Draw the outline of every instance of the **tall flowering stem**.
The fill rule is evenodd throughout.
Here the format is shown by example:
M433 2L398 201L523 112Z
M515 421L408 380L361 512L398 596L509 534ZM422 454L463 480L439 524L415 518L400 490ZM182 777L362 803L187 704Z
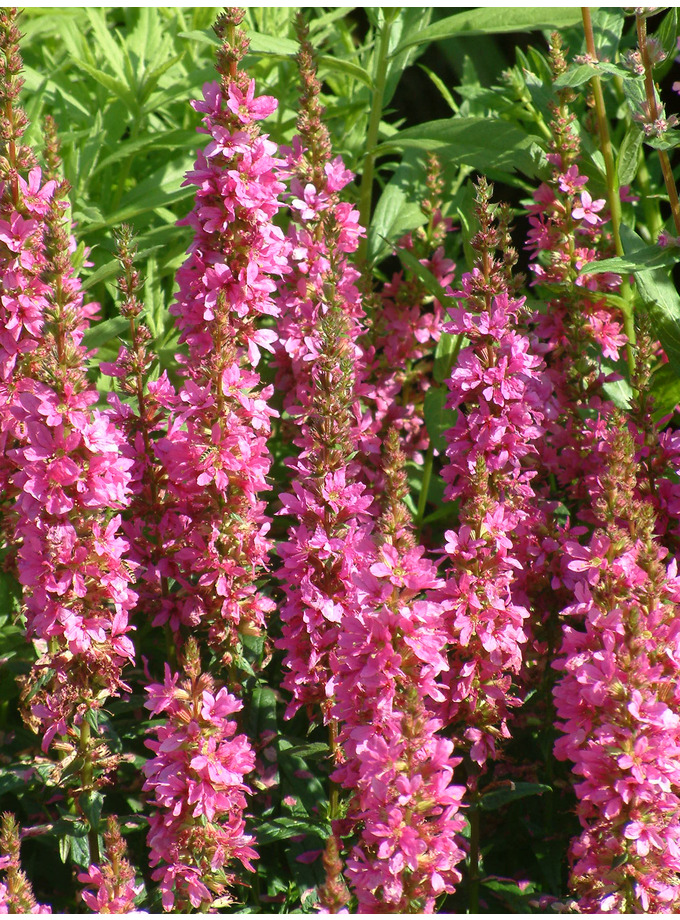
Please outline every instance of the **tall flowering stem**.
M102 865L91 865L87 872L78 874L78 880L86 886L82 894L83 902L94 912L101 914L120 914L132 912L135 908L135 898L142 892L142 886L135 884L135 871L126 857L126 846L115 818L109 817L103 836L105 859Z
M253 838L246 833L243 815L249 790L243 777L254 768L254 755L246 735L236 734L237 724L231 717L242 708L242 703L223 687L218 690L211 675L202 672L197 643L190 637L185 646L184 680L166 664L164 684L152 684L147 689L148 699L145 705L153 715L164 715L164 722L155 730L156 738L145 742L154 755L143 767L146 778L144 789L158 810L151 818L148 838L151 854L152 878L160 883L163 908L186 910L189 906L203 910L232 903L229 888L236 876L232 863L237 861L253 872L252 860L258 856L252 846Z
M539 515L532 486L537 449L549 394L541 358L533 352L529 338L516 330L524 299L514 297L510 269L516 257L508 238L507 219L501 211L497 228L490 204L490 189L481 181L476 199L480 231L472 241L479 259L472 272L464 275L447 331L467 336L470 344L462 350L449 381L449 406L458 410L456 425L447 433L446 498L460 500L460 527L446 532L446 583L432 595L443 606L449 642L449 671L442 677L448 688L442 710L445 722L453 722L473 761L480 765L495 755L497 739L509 736L507 722L511 708L520 702L511 682L521 669L529 612L516 594L523 567L532 564L536 555L534 533Z
M19 137L26 120L14 107L21 58L7 47L18 39L11 12L2 12L6 90L4 133L9 139L10 171L5 180L15 207L27 207L33 215L25 220L17 209L7 225L7 252L15 253L4 267L5 309L14 303L14 331L20 333L22 307L38 288L23 273L22 264L36 276L40 295L31 301L33 339L16 340L12 381L5 393L13 444L6 452L10 496L14 499L9 520L9 538L18 548L17 563L27 634L40 657L21 681L25 721L42 739L43 751L53 744L61 759L53 765L56 779L69 789L71 808L85 815L86 797L107 781L117 762L98 731L98 715L107 699L127 691L122 669L135 658L128 615L137 598L125 557L127 542L120 537L121 511L127 503L130 462L123 456L122 439L106 414L93 407L99 394L88 384L83 336L99 305L86 303L70 256L75 248L68 218L68 184L54 177L42 186L40 169L32 168L28 184L14 169L31 158L10 139ZM56 177L60 169L53 121L46 124L48 172ZM97 831L90 825L88 836L91 860L98 859ZM25 291L9 292L25 280Z
M429 441L423 418L425 394L432 382L432 352L440 338L444 315L443 306L436 297L428 298L426 287L412 270L396 272L390 282L383 286L371 328L367 335L366 357L370 359L368 404L371 410L371 429L382 441L392 425L398 425L402 432L403 445L409 458L428 448ZM445 256L444 245L447 235L452 230L452 220L442 216L444 186L441 163L435 155L429 155L426 180L428 194L420 204L428 224L402 239L398 246L417 258L421 265L431 273L447 294L452 293L449 285L453 282L454 263ZM380 492L379 480L373 488ZM379 456L375 465L380 469Z
M443 724L434 714L445 698L438 680L447 667L443 610L441 604L419 598L420 593L440 587L434 566L425 559L423 548L415 545L403 500L408 491L397 431L390 430L385 467L387 502L378 530L378 547L354 576L358 603L346 612L334 660L333 688L335 695L333 714L339 723L344 759L332 778L352 793L348 814L359 834L347 857L345 875L357 899L358 912L433 912L437 896L453 892L461 876L456 866L464 856L459 836L465 824L459 808L465 788L453 784L453 773L461 758L453 757L453 743L440 734Z
M291 714L303 704L321 703L327 710L327 685L332 672L329 659L337 643L345 610L353 603L354 591L351 576L363 554L369 521L367 512L373 501L359 480L360 467L355 457L361 438L361 413L358 403L358 391L363 372L358 340L363 312L356 284L358 274L347 259L356 249L360 232L357 212L339 199L338 192L352 179L339 158L330 159L330 145L322 121L311 48L303 33L299 60L304 90L300 134L289 155L294 222L291 227L293 273L285 287L281 286L282 321L281 344L290 361L277 355L281 372L290 374L291 384L285 407L299 427L293 443L301 452L289 462L293 474L291 491L280 496L284 513L292 518L287 540L277 548L283 564L279 574L285 598L281 608L283 638L276 644L286 651L284 687L294 694L287 713Z
M156 456L167 473L169 496L178 503L173 532L169 534L164 575L173 575L178 587L155 622L169 621L172 629L203 627L209 642L228 664L239 651L241 634L259 634L273 605L255 583L266 564L268 523L260 493L269 487L265 480L271 464L266 441L273 413L266 404L272 390L261 387L256 368L263 348L271 350L277 333L261 323L279 312L272 298L277 278L287 270L288 245L274 221L283 187L277 176L276 146L260 133L258 122L276 110L274 98L254 96L254 83L237 67L248 46L244 33L237 27L244 14L231 8L218 19L215 29L223 44L217 58L221 81L204 85L204 100L192 104L201 113L209 140L185 182L197 186L195 207L184 222L195 230L188 258L177 274L178 300L171 308L189 355L182 358L184 381L166 436L157 443Z
M571 881L583 911L676 913L680 906L680 700L676 673L680 657L679 582L676 560L669 562L654 536L655 516L652 504L638 497L634 441L623 418L617 416L601 442L604 470L591 481L594 511L600 523L586 546L573 542L565 543L565 571L575 600L563 613L566 621L560 659L554 663L561 675L554 691L560 737L555 746L556 758L573 761L576 777L577 813L584 831L571 845Z
M0 913L35 914L48 914L52 912L49 906L39 904L36 900L30 882L21 867L20 852L20 830L12 813L4 813L0 820L0 872L4 873L4 880L0 880Z
M579 274L584 265L598 260L608 249L603 199L593 199L587 188L588 181L579 168L579 141L570 107L573 95L570 89L560 89L549 128L553 139L548 157L553 170L550 179L540 185L529 208L530 230L526 241L535 285L547 287L549 309L536 317L536 333L542 344L556 403L548 436L541 444L542 459L547 472L554 475L564 500L580 502L584 495L584 476L593 460L589 447L593 436L589 419L608 404L602 388L605 377L602 360L616 361L629 338L624 331L621 311L612 305L609 295L620 292L621 276L610 272ZM555 79L567 68L559 35L552 35L551 64Z
M156 359L150 347L151 335L143 319L143 303L139 296L142 283L135 265L136 247L132 227L123 224L117 233L117 255L121 268L118 286L122 299L119 309L122 316L128 319L130 344L122 346L115 362L101 362L100 369L116 381L125 401L115 392L108 396L116 426L125 436L127 455L132 462L130 488L131 500L123 522L124 532L130 543L129 558L136 568L138 601L136 609L153 623L171 620L174 600L170 595L169 580L179 571L172 561L177 533L183 532L178 520L182 512L182 505L168 496L167 472L156 455L156 446L160 436L166 432L169 412L177 409L177 395L165 372L154 374ZM175 645L170 642L170 657L174 659Z
M0 13L0 220L0 392L0 506L3 540L12 551L16 551L9 512L16 493L10 482L12 464L5 455L25 433L11 411L17 380L32 375L30 356L40 342L47 289L41 273L45 266L44 240L45 228L44 219L57 186L52 177L44 181L33 151L20 141L28 125L27 116L18 103L23 82L16 9L3 8Z

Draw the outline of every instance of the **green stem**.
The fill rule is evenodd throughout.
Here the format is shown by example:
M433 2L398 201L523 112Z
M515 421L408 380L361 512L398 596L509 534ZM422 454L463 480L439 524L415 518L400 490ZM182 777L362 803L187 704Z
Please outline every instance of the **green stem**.
M416 518L414 525L419 535L425 513L429 491L430 484L433 466L434 450L434 444L430 442L424 463L422 480Z
M607 194L611 216L612 234L617 256L623 257L624 253L620 232L621 222L621 206L618 180L610 137L601 81L599 75L594 75L591 80L593 90L600 142L605 163ZM628 368L631 382L635 371L635 361L634 348L636 340L634 324L632 291L628 282L624 279L621 286L621 294L629 308L622 311L624 328L627 337L626 350ZM597 53L595 45L590 8L582 7L582 14L587 52L593 61L597 61Z
M656 99L656 93L647 39L646 21L645 16L636 13L636 18L639 48L644 71L645 92L648 106L649 118L652 124L660 117ZM661 167L670 203L673 218L677 234L680 235L680 203L671 165L667 150L658 150Z
M83 759L83 764L81 770L81 785L84 793L92 792L93 786L93 767L90 748L91 734L90 725L84 717L80 727L79 752ZM97 831L90 825L88 829L88 839L91 864L100 864L99 842Z
M339 816L339 789L336 783L330 780L329 797L329 819L334 822ZM337 721L334 720L329 723L329 744L331 758L334 763L337 747L337 734L338 726Z
M375 159L386 84L390 33L393 19L385 17L375 62L373 81L374 88L367 135L365 156L359 195L359 223L367 229L371 214L372 194ZM368 239L364 236L358 248L357 257L359 265L366 261ZM386 11L391 15L399 14L399 9Z
M660 210L658 198L652 198L653 194L650 175L644 155L640 156L640 163L637 174L637 178L640 191L640 199L643 209L646 223L650 236L649 242L655 242L663 228L663 221Z
M469 913L474 914L479 913L479 899L480 877L479 867L480 847L480 810L476 802L473 802L469 811L470 831L469 872Z

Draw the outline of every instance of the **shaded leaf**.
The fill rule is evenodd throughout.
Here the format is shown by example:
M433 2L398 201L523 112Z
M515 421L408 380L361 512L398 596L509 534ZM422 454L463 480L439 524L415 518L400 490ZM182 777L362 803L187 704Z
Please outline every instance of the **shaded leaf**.
M482 795L479 803L479 807L487 811L495 810L517 800L530 796L552 791L551 787L547 785L538 783L516 782L505 788L495 789Z
M422 30L419 34L407 37L397 49L396 53L411 45L443 40L460 34L471 35L498 34L509 32L524 32L542 30L558 30L581 23L581 14L579 8L554 7L550 8L520 7L494 7L492 8L476 8L469 11L454 14L441 20Z

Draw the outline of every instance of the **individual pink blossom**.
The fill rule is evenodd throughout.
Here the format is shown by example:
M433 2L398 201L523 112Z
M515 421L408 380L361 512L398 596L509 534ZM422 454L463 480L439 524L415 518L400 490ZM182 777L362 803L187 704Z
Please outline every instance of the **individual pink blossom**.
M576 220L582 220L596 227L602 220L597 215L605 206L605 199L593 200L588 191L584 189L580 195L580 205L572 209L572 217Z

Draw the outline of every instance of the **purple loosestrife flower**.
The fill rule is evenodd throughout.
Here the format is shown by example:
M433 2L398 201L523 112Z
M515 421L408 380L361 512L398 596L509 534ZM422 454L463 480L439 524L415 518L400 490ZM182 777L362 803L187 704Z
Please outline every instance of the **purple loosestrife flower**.
M5 873L5 880L0 881L0 914L52 914L50 906L37 904L30 882L21 867L20 854L20 830L13 815L7 812L2 814L0 827L0 872Z
M24 697L30 700L30 724L43 735L44 750L56 735L73 735L85 712L100 709L106 697L128 689L122 678L122 668L134 658L128 615L136 600L125 556L129 544L120 536L120 512L127 504L130 461L122 456L122 437L105 413L93 408L99 394L87 382L83 334L97 306L84 303L81 285L71 263L72 239L65 214L68 185L59 183L44 216L44 267L41 274L45 289L41 339L32 352L33 377L18 380L11 406L13 417L24 433L19 446L7 452L15 470L11 480L17 494L15 506L15 538L21 543L18 555L19 579L24 589L24 607L28 636L36 642L41 656L24 683ZM48 136L48 153L56 158L56 139ZM38 693L33 693L36 680L43 675L47 681Z
M601 523L585 547L575 542L565 543L564 580L573 593L574 603L562 612L567 621L559 660L553 665L562 673L554 689L558 728L563 734L554 747L558 759L573 761L576 778L577 811L583 830L571 847L571 880L583 911L676 913L680 907L680 699L677 677L680 660L680 582L675 559L668 564L665 551L654 538L655 515L652 504L636 496L638 473L633 440L623 419L616 416L601 442L602 465L593 490L593 511Z
M78 874L78 880L87 886L82 893L83 901L91 911L102 914L120 914L132 912L135 908L135 898L142 892L142 885L135 884L135 872L126 857L127 848L114 817L109 817L106 830L103 834L106 860L102 865L91 865L87 872Z
M45 266L44 238L45 228L44 218L57 184L52 177L45 181L31 149L20 142L29 121L17 101L24 81L19 75L23 67L19 49L20 33L16 22L17 10L5 8L0 11L0 140L2 156L0 162L0 486L3 540L12 545L11 524L7 516L16 494L9 481L14 467L5 455L25 433L10 410L18 380L32 377L31 355L41 338L47 288L40 274Z
M254 768L254 756L246 735L236 735L236 722L230 717L242 708L242 703L224 689L217 689L211 676L202 672L196 641L190 637L185 646L185 680L165 666L165 683L147 686L149 698L145 704L153 715L165 714L165 721L156 731L156 739L144 742L155 755L142 767L146 778L143 790L153 795L150 802L158 809L151 817L148 839L153 880L160 882L164 909L207 909L218 896L222 905L229 903L228 887L235 880L230 864L236 860L253 872L252 860L257 856L251 845L254 839L245 833L243 814L246 804L245 794L250 791L243 778Z
M428 447L429 441L423 418L423 405L425 394L431 383L432 352L440 338L444 313L441 303L435 298L431 298L431 308L427 308L427 291L421 280L410 270L393 274L392 280L384 285L375 314L375 324L366 337L373 345L366 348L368 358L372 356L369 380L368 404L372 413L370 430L382 440L390 427L396 424L402 432L403 446L409 458ZM434 155L428 157L427 185L429 196L420 203L428 221L426 226L399 241L399 247L412 253L435 278L449 294L455 266L444 254L444 242L452 227L452 220L441 216L443 185L441 165ZM374 484L374 490L380 490L379 482Z
M259 130L258 121L274 111L277 102L271 97L255 97L252 83L236 65L247 49L247 39L237 27L243 14L231 10L219 17L215 30L224 43L217 59L222 82L204 85L204 100L193 104L204 116L204 129L209 138L186 182L197 186L195 207L185 221L196 232L187 260L178 273L178 302L171 307L189 356L182 358L184 381L166 436L159 441L155 452L168 477L168 493L178 504L170 518L163 576L173 576L179 587L154 621L160 623L168 619L173 630L201 625L208 629L208 639L227 663L238 646L240 633L260 631L273 605L254 583L264 566L269 545L262 493L271 464L266 441L274 412L266 405L272 389L260 387L260 376L252 369L259 363L261 347L271 351L276 332L257 323L279 312L271 296L277 287L274 279L287 271L288 244L273 219L280 207L279 196L283 190L275 145Z
M124 532L130 543L128 557L137 570L138 611L154 622L171 620L175 598L169 591L169 576L177 577L178 569L173 563L177 534L183 532L181 521L182 503L170 498L167 487L167 473L157 458L155 449L159 434L167 431L168 413L178 407L177 395L165 371L153 380L152 370L155 359L149 347L151 335L141 316L143 306L138 297L140 278L133 265L136 251L131 228L123 224L118 234L118 257L122 270L118 286L123 298L119 313L129 319L131 344L122 346L115 363L101 362L100 369L114 378L130 402L124 402L113 392L108 397L117 429L125 434L127 455L133 463L129 488L131 499L123 523Z
M542 458L548 472L554 475L562 491L577 500L582 498L583 477L594 460L589 444L596 435L583 419L583 409L588 408L588 414L610 411L611 405L601 390L605 377L601 359L615 362L626 342L620 310L611 306L605 295L620 290L621 277L613 273L578 274L583 265L609 254L610 242L605 231L605 214L602 200L594 202L586 187L588 179L579 173L579 139L574 128L574 116L568 108L574 94L568 89L559 90L550 126L553 139L548 159L552 167L552 177L540 185L528 210L531 228L527 241L535 285L549 285L548 309L535 317L537 334L546 355L547 373L553 385L557 411L541 446ZM551 52L552 71L556 78L567 69L558 34L554 34Z
M445 331L467 336L470 344L462 350L449 381L449 407L459 410L454 427L448 433L447 464L443 471L448 499L460 498L460 527L446 533L447 572L445 584L431 594L444 608L450 647L450 669L443 679L449 689L442 711L445 722L454 721L470 746L471 758L480 764L495 753L495 739L508 736L507 721L510 709L519 702L512 689L512 679L522 668L523 646L528 642L528 612L517 590L523 567L532 565L538 552L533 534L540 518L532 486L534 458L541 435L549 390L543 375L543 363L526 336L515 330L524 300L513 297L508 274L514 258L503 217L495 230L486 183L479 183L477 214L482 228L472 242L480 255L473 271L463 276L459 302ZM497 248L503 252L502 262L495 259Z
M309 43L303 40L299 60L303 83L303 104L299 127L301 135L288 159L295 176L292 186L300 196L291 204L295 218L291 230L293 271L287 285L279 287L284 320L281 335L282 349L278 353L281 382L289 374L290 390L285 409L295 418L299 431L293 442L301 453L288 463L293 472L291 491L280 496L284 512L293 519L286 542L277 547L283 566L279 574L285 596L281 611L283 637L276 645L286 651L285 664L289 671L282 685L294 695L287 713L291 714L302 704L325 703L330 672L329 656L337 642L345 609L353 604L355 591L350 576L363 556L372 497L358 480L361 465L354 459L361 437L361 411L358 404L358 391L362 373L361 354L356 342L361 332L360 318L363 314L356 285L358 275L346 257L357 248L357 212L338 200L337 192L351 178L338 158L331 160L329 137L321 122L317 83Z
M408 490L396 428L388 436L386 479L388 507L379 524L381 544L354 578L357 589L356 605L346 611L333 660L334 717L340 725L339 739L345 760L335 771L332 779L353 793L348 814L360 831L347 859L345 875L357 899L359 912L433 912L436 896L453 891L461 876L456 866L464 856L458 837L465 824L459 808L465 788L453 784L453 770L461 761L453 756L453 743L439 735L443 723L433 715L445 699L438 678L447 669L443 607L436 602L418 599L421 593L442 587L433 565L424 558L424 548L415 545L402 501Z

